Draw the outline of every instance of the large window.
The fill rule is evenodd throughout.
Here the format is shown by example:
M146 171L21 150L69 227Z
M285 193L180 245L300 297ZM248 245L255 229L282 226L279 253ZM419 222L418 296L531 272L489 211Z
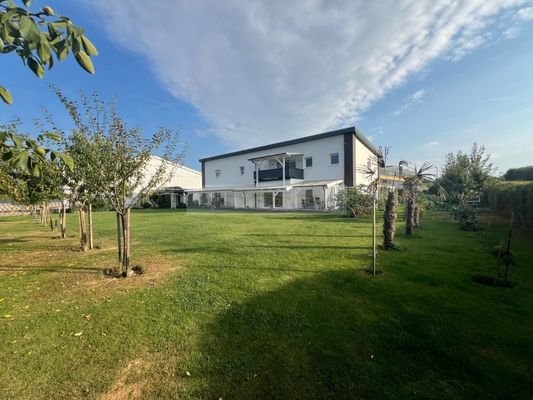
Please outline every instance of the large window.
M339 153L334 153L330 154L330 164L333 165L339 164Z
M273 205L273 193L271 192L264 192L263 196L264 203L264 207L272 207Z
M313 164L313 160L312 157L306 157L305 160L305 167L307 168L311 168Z

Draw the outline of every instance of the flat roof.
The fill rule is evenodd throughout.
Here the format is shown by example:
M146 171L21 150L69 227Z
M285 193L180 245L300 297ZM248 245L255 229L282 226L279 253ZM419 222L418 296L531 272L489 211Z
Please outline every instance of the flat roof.
M203 158L198 161L202 162L209 161L254 152L272 149L278 147L302 143L315 140L341 135L348 133L352 133L368 148L376 155L380 156L379 150L374 145L354 126L345 128L304 137L257 147L237 151L214 156Z
M276 158L287 158L293 156L303 156L303 153L293 153L285 152L283 153L279 153L262 156L260 157L250 158L249 161L253 162L258 161L262 161L271 159Z

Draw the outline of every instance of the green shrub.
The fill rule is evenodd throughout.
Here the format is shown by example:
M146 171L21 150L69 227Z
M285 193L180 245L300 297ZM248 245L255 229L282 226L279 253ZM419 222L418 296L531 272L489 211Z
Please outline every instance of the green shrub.
M457 220L460 224L460 229L467 231L479 231L481 228L478 217L477 218L477 213L474 209L467 207L457 206L452 208L451 212L455 220Z
M373 199L371 195L367 194L362 184L358 187L348 187L339 191L336 196L337 205L342 209L346 210L349 217L362 216L371 214L373 205Z
M492 186L486 191L484 196L488 206L493 210L502 215L508 216L513 212L516 225L522 228L532 229L533 225L533 183L513 183L507 182Z

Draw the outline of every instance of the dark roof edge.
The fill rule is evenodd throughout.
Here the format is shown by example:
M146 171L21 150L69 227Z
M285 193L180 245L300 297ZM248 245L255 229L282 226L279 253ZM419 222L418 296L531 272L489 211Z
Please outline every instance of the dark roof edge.
M271 144L228 153L204 158L203 158L198 161L202 162L225 158L258 151L268 150L273 148L306 142L330 137L340 135L347 133L354 133L358 139L370 149L374 154L379 155L379 151L373 146L367 138L363 136L361 132L357 128L352 126L353 127L344 128L336 130L290 140Z

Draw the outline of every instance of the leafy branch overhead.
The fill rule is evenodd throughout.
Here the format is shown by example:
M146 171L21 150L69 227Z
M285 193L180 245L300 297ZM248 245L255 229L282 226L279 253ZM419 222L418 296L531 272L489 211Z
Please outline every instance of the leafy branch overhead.
M0 54L15 54L20 57L22 61L37 77L42 78L45 73L45 68L51 69L54 65L54 59L61 61L68 57L69 53L73 54L77 62L83 69L92 74L95 72L91 57L97 55L98 51L91 41L84 34L84 29L73 24L70 18L63 16L56 16L54 10L48 6L43 7L41 11L33 13L28 10L31 0L21 0L24 7L20 7L12 0L0 0ZM12 104L12 96L6 88L0 85L0 98L7 104Z
M47 166L48 159L52 162L59 161L66 166L69 170L73 170L73 159L68 155L50 148L45 148L43 142L46 140L58 143L61 139L61 135L53 132L46 132L40 135L35 139L25 136L17 134L9 130L0 131L0 156L2 161L7 163L12 167L36 177L41 176L42 168Z

